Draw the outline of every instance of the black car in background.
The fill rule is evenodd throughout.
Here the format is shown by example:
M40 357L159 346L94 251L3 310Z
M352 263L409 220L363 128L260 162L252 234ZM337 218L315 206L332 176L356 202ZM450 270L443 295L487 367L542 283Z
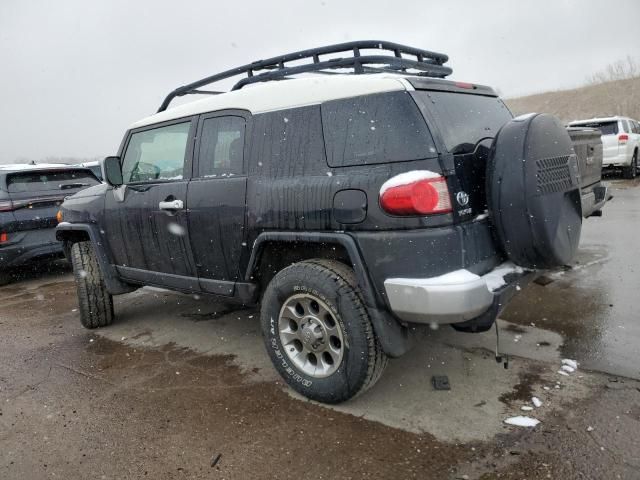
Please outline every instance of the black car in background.
M10 280L10 270L34 260L63 255L62 243L55 239L55 228L57 224L56 214L64 198L86 188L101 183L90 169L63 165L0 165L0 286Z

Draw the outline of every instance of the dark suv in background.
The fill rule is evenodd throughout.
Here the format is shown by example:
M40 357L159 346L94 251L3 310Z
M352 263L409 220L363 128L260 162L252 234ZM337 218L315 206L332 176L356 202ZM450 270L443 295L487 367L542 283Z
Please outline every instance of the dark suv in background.
M450 324L463 332L487 331L509 299L541 270L569 263L577 250L583 218L600 209L606 196L598 175L580 175L585 159L575 151L568 133L554 116L535 114L514 118L491 87L443 80L450 72L445 55L387 42L364 41L319 48L256 62L178 88L168 96L157 114L135 123L126 133L117 156L105 159L106 184L91 187L65 200L57 234L73 262L78 288L81 321L88 329L109 325L114 317L112 296L146 285L214 295L251 305L260 302L263 335L274 366L293 388L310 398L326 402L342 402L374 385L390 357L398 357L410 349L415 325ZM231 91L166 110L173 97L202 92L202 86L240 74L247 74ZM289 79L300 72L337 72L341 74Z
M0 165L0 284L7 283L10 278L10 268L22 266L31 261L48 257L62 256L62 243L55 239L55 228L58 222L56 216L64 198L86 188L100 183L93 173L87 168L71 167L63 165Z

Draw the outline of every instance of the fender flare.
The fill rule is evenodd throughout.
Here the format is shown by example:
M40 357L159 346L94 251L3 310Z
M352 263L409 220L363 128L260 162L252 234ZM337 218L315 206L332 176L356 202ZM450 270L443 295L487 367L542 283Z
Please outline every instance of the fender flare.
M98 262L105 284L107 291L112 295L117 295L133 291L137 288L126 283L121 280L114 266L112 265L103 243L102 238L96 225L61 222L56 228L56 239L63 242L72 239L74 232L81 232L86 233L94 247L98 258Z
M401 323L388 311L386 306L376 293L367 271L362 261L362 257L355 241L350 235L343 233L309 232L305 233L293 232L263 232L255 239L245 275L245 282L251 282L251 278L260 261L266 243L294 243L298 242L326 244L331 243L340 245L345 249L353 268L376 334L385 353L389 356L395 358L400 357L410 349L413 343L413 337L409 328Z

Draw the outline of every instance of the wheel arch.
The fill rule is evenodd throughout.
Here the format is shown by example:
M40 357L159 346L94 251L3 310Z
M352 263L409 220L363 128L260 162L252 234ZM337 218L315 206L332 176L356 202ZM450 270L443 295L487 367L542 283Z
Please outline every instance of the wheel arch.
M106 288L110 294L114 295L131 292L137 288L120 280L116 270L110 260L97 226L89 224L73 224L66 222L62 222L56 228L56 239L63 242L63 247L68 260L70 257L69 253L72 244L84 241L90 241L95 249L101 273L103 276Z
M276 272L293 263L314 258L326 258L340 261L353 269L367 309L370 315L374 329L386 354L392 357L398 357L410 350L412 337L408 328L391 315L377 293L370 279L355 241L349 234L334 232L330 233L322 232L263 232L255 240L245 274L245 282L257 283L260 296L270 280Z

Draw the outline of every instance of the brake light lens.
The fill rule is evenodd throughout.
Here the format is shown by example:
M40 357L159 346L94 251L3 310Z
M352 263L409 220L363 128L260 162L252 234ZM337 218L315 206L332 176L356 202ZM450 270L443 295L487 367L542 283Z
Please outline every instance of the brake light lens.
M450 199L445 177L429 171L412 171L394 177L383 184L380 193L380 206L388 213L395 215L426 215L448 213L452 211Z
M472 83L464 82L455 82L455 86L461 88L470 89L474 89L474 85Z
M622 143L627 142L629 138L628 134L620 134L618 138L619 142Z
M0 243L4 243L8 242L8 234L5 232L0 232Z
M12 201L8 200L0 200L0 212L14 211L14 206Z

